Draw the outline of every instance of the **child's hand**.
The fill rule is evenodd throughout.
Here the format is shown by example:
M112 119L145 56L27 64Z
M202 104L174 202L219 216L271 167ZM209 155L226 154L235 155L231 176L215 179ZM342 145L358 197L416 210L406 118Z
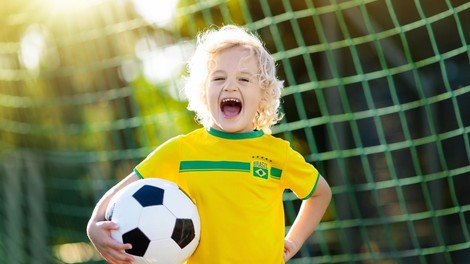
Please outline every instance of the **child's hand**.
M284 242L284 261L286 262L292 258L299 249L297 245L294 241L288 240L286 239Z
M130 264L134 261L133 257L126 253L124 250L133 248L131 244L122 244L115 240L111 236L111 230L116 230L120 227L116 223L109 221L99 221L101 222L90 223L88 227L88 235L90 239L96 248L106 261L113 264Z

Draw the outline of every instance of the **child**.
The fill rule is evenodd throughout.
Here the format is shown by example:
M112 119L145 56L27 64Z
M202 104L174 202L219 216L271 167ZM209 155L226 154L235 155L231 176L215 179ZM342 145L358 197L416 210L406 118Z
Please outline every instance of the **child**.
M189 65L190 74L185 90L189 103L188 109L195 111L198 120L204 127L185 135L181 135L171 139L157 148L124 179L108 191L98 203L88 224L87 230L89 238L106 260L112 263L131 263L133 258L124 252L132 245L119 243L110 238L110 230L120 228L115 224L104 219L106 207L111 197L123 187L142 178L159 177L175 182L190 196L197 205L201 221L201 238L198 247L187 263L209 264L234 263L284 263L294 255L319 223L331 199L331 192L327 183L314 167L307 163L300 154L291 149L287 141L270 136L270 129L281 117L278 111L282 84L276 77L275 62L258 38L238 26L225 26L217 30L210 30L198 37L198 46ZM291 189L303 202L297 218L286 236L282 196L285 189Z

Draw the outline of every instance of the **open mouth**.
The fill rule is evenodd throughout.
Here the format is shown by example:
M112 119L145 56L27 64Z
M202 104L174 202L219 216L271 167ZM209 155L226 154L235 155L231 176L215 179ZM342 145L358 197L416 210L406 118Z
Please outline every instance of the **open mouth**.
M220 104L220 108L223 114L227 117L234 117L238 115L241 111L242 107L242 103L239 99L233 98L226 98L222 100Z

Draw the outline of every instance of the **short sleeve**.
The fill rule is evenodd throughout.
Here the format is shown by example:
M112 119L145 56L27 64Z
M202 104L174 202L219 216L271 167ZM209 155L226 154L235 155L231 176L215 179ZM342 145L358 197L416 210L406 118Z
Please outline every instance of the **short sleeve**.
M316 168L305 160L302 155L294 150L288 145L287 152L287 156L283 171L283 175L282 177L286 188L292 190L296 195L300 199L308 199L314 192L319 178L319 174Z
M140 178L160 178L175 182L179 167L179 147L178 140L178 136L167 141L158 147L152 152L140 163L136 166L134 170Z

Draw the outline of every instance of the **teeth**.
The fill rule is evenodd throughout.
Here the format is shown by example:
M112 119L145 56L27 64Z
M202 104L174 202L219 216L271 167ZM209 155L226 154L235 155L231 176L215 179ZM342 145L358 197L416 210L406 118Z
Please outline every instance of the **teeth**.
M223 99L222 102L224 103L229 102L233 102L240 103L240 100L235 98L225 98L227 99Z

